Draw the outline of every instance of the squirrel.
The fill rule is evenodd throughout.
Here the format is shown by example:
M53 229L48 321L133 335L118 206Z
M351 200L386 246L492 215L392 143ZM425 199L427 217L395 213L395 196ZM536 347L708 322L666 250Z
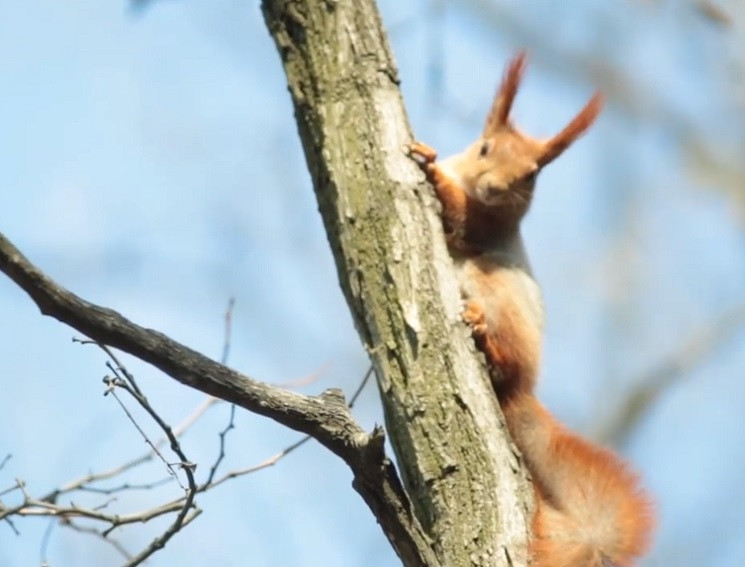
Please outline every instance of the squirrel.
M462 317L471 329L478 348L484 353L510 436L520 451L533 480L536 502L529 553L532 567L629 567L648 548L654 523L651 501L641 489L637 477L618 456L570 432L557 421L535 397L534 390L539 365L544 315L540 289L533 277L520 233L520 224L531 203L538 172L556 158L590 127L602 109L602 95L597 92L565 128L548 140L538 140L521 133L508 118L526 63L525 52L521 52L509 62L480 138L461 153L439 162L435 150L417 141L407 149L432 184L442 208L441 215L448 248L455 265L465 305Z

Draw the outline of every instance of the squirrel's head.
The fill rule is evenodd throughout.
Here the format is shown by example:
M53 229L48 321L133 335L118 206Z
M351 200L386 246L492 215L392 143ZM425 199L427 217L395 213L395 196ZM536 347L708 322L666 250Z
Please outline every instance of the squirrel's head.
M602 108L602 96L597 92L572 121L558 134L546 140L538 140L523 134L514 127L508 117L525 67L526 56L523 51L511 61L506 71L488 117L481 138L460 154L445 161L441 164L462 180L462 185L477 200L490 207L513 207L521 216L527 209L531 199L536 177L542 168L556 158L587 130L596 118Z

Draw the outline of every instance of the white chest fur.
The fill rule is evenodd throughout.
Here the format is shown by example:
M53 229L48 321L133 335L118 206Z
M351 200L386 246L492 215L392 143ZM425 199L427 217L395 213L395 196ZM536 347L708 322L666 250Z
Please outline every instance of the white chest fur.
M464 299L472 300L482 307L487 316L487 324L496 328L499 324L499 310L508 303L516 307L528 328L536 329L541 335L544 324L544 310L540 288L530 273L527 265L505 263L504 258L497 255L484 255L462 260L455 262Z

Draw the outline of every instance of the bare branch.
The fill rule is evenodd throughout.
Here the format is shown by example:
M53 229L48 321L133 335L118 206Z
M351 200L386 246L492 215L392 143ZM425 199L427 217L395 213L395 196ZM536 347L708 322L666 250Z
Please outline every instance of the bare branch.
M211 487L216 487L228 480L256 472L275 465L282 459L313 438L309 436L305 436L269 458L262 462L242 469L233 470L227 473L218 479L213 481L210 478Z
M226 454L225 451L225 439L228 432L234 429L235 405L231 404L228 424L227 424L223 430L219 432L219 450L218 455L209 472L207 480L203 484L207 486L211 485L219 466L223 460Z
M152 542L139 554L126 563L123 567L134 567L145 561L150 555L163 548L168 540L178 531L189 524L203 512L198 508L188 515L180 516L178 520L172 524L170 528ZM190 510L185 504L182 508L182 512Z
M314 437L348 464L355 475L354 487L364 498L388 534L396 534L398 546L406 546L412 556L422 557L421 562L426 563L423 554L427 554L426 538L412 513L409 502L392 464L384 454L384 431L378 427L369 435L355 423L339 390L328 390L319 396L310 397L273 387L249 378L210 359L156 331L137 326L113 310L87 302L55 283L29 261L4 235L0 232L0 269L31 297L43 313L69 325L99 343L123 350L155 366L181 383L236 404L255 413L269 417L281 424ZM151 545L161 545L158 540Z
M129 420L135 427L148 445L151 447L152 453L156 455L164 464L173 478L178 482L182 489L186 490L179 480L178 475L173 466L163 456L155 445L150 440L142 428L137 422L129 411L126 406L116 394L114 387L119 386L126 389L126 387L116 383L116 381L107 377L104 379L110 389L106 391L106 395L110 393L119 404L122 409Z
M131 559L126 565L133 567L141 563L158 550L163 548L168 540L184 527L187 515L194 505L197 489L194 473L196 466L187 458L171 428L151 405L142 391L137 385L133 375L127 369L106 346L99 343L100 347L107 353L116 366L107 361L107 366L114 372L116 379L103 379L111 389L109 391L120 405L127 416L150 446L152 450L164 463L181 488L185 490L186 496L180 509L171 525L159 536L152 541L141 553ZM159 426L170 443L170 447L180 460L177 464L185 473L187 480L187 487L183 486L173 464L166 461L155 445L144 432L115 392L116 386L128 392ZM113 524L110 528L101 534L105 537L118 526Z
M210 470L207 481L203 485L210 485L212 482L219 466L225 457L225 443L228 432L234 429L235 411L235 404L231 404L229 412L229 416L228 423L224 429L219 432L219 448L218 455ZM231 297L228 302L224 317L224 334L223 349L221 359L221 364L226 365L228 361L231 343L233 315L235 306L235 298Z
M315 437L323 444L347 461L353 457L354 449L368 437L352 420L339 392L332 389L317 397L304 396L256 381L226 367L154 330L146 329L131 322L113 310L90 303L58 285L28 261L4 235L0 233L0 270L7 275L33 299L43 313L69 325L99 343L117 348L151 364L185 385L234 403L255 413L269 417L281 424Z
M151 448L144 456L104 473L91 474L54 491L40 499L34 499L28 494L22 481L16 481L15 485L4 492L21 491L24 495L23 504L6 513L29 517L48 517L59 520L60 525L85 533L92 534L113 546L128 561L125 565L136 565L165 544L169 535L168 531L155 539L142 553L134 556L120 543L111 537L112 531L124 525L136 523L138 517L143 523L152 514L162 515L188 510L191 504L188 494L206 492L230 479L239 477L272 466L311 438L307 436L268 459L257 465L229 472L217 482L213 482L218 462L224 457L224 436L228 428L221 433L221 456L212 469L205 482L185 490L186 496L139 513L124 516L103 513L118 498L111 498L93 507L84 508L76 504L64 506L58 504L59 496L77 491L110 496L131 490L148 490L170 481L177 473L173 466L163 457L158 449L168 439L173 446L178 437L200 417L211 406L220 399L208 397L176 428L171 431L173 439L169 439L169 428L163 427L165 436L153 444L116 394L116 386L122 387L137 399L139 403L147 405L147 401L140 389L137 395L130 387L135 378L122 363L112 355L112 351L93 341L74 339L75 343L99 345L114 361L105 363L116 377L105 379L112 384L110 391ZM153 482L134 484L127 482L105 488L90 486L94 482L122 474L130 468L152 459L156 454L168 468L170 476ZM42 565L46 562L46 552L55 522L51 520L42 540L40 555ZM350 401L351 408L371 374L373 368L369 368ZM107 523L108 527L104 529L79 524L75 518ZM183 520L177 530L170 530L172 536L197 516L193 514ZM3 518L10 523L10 516ZM230 331L226 326L226 338ZM8 455L0 465L8 461ZM182 461L187 459L182 452ZM178 519L171 526L179 524Z
M733 19L729 12L711 0L699 0L693 5L703 18L717 25L724 27L731 27L733 24Z

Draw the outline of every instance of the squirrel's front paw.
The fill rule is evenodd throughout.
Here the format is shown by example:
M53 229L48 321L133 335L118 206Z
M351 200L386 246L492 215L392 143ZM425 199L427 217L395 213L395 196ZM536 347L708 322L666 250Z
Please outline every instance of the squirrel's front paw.
M434 163L437 157L437 152L431 147L421 142L414 142L408 146L408 155L411 157L421 165L426 165L432 163Z
M467 301L464 309L461 315L464 322L469 325L474 336L485 336L487 332L487 325L483 309L473 301Z

